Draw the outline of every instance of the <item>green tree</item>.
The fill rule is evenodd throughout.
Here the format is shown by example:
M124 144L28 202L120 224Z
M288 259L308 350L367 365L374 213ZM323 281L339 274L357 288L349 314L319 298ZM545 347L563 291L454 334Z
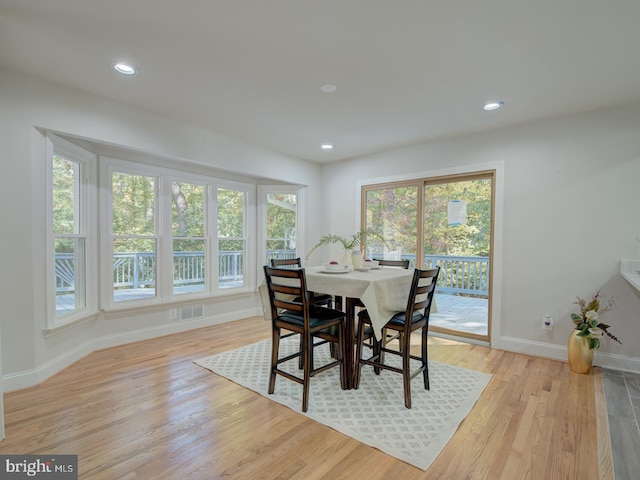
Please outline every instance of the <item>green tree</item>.
M418 212L418 188L423 188L417 184L377 188L366 191L366 227L373 226L391 246L390 250L398 250L404 254L418 253L417 236L418 215L422 215L424 224L424 254L429 255L488 256L490 249L491 217L491 179L487 178L455 181L424 185L424 212ZM466 202L467 212L466 221L460 225L453 226L448 224L448 205L451 200L460 200ZM367 250L382 254L383 249L381 244L368 241Z
M77 164L55 154L53 160L53 183L52 187L53 199L53 232L56 234L68 234L75 233L76 227L76 215L74 197L77 191L76 187L78 168ZM59 253L72 253L73 249L69 247L70 243L64 239L56 239L55 251Z
M269 194L267 200L267 250L295 250L295 245L297 214L297 195L293 193L279 193L277 194Z
M426 185L425 190L425 254L467 256L485 256L489 254L491 225L491 179L479 179L475 180ZM465 202L467 207L467 216L466 221L460 225L448 225L448 203L453 200L460 200Z
M245 200L244 192L230 189L219 188L217 192L218 216L218 227L219 247L220 251L225 251L244 250L244 241L242 240L244 236L244 222Z

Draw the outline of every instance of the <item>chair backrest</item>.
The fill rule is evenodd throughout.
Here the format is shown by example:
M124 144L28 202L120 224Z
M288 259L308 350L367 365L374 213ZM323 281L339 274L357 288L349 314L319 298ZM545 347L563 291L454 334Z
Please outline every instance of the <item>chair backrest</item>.
M267 286L271 309L271 316L273 321L278 315L278 310L287 310L296 315L303 316L307 325L309 314L310 296L306 286L306 278L304 269L276 268L264 266L265 279Z
M298 258L284 259L276 259L272 258L270 264L271 262L271 267L288 268L301 268L301 260L298 256Z
M409 269L410 262L408 259L400 260L378 259L373 258L379 262L379 266L385 266L400 267L405 269Z
M406 315L405 319L411 319L416 313L422 313L428 323L431 306L440 270L440 266L433 269L422 270L415 268L407 303ZM405 329L410 330L410 322L405 320Z

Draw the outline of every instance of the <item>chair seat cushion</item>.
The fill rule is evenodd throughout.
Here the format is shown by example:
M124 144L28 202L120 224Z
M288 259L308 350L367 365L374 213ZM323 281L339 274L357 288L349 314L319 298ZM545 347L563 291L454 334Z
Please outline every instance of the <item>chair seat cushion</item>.
M405 325L405 320L406 312L398 312L389 319L387 323L398 325ZM412 323L418 322L425 318L422 311L413 311ZM360 318L368 319L368 313L365 309L358 314Z
M406 321L406 312L399 312L392 316L388 323L396 325L404 325ZM413 323L419 322L425 318L422 311L413 312L413 314L411 321Z
M344 317L344 313L335 309L312 307L310 310L310 326L312 327ZM278 315L277 320L300 326L304 325L303 315L297 312L293 312L288 310L284 310Z

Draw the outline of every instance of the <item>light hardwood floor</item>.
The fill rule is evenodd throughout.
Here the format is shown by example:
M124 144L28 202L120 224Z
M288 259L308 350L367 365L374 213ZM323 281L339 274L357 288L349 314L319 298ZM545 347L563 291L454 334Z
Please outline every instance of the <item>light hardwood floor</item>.
M598 368L593 375L571 374L566 363L432 338L430 359L491 373L495 376L461 427L426 473L354 440L193 364L194 360L270 337L269 324L260 317L256 317L95 352L38 386L5 394L6 440L0 443L1 454L78 454L81 479L264 479L368 478L373 479L582 479L612 479L607 443L598 444L598 438L606 438L606 416L603 410Z

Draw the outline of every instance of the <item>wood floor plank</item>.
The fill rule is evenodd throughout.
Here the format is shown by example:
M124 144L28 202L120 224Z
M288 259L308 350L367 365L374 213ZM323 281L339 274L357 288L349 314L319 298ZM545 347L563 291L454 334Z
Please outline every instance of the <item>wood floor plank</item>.
M78 454L80 477L95 480L183 479L206 480L219 478L318 479L360 478L364 471L369 479L481 479L598 478L599 467L606 473L607 452L596 441L603 426L596 397L598 376L572 374L565 363L434 338L430 340L429 359L494 374L490 383L466 419L426 473L348 437L194 364L194 360L270 337L270 325L259 316L242 320L94 352L38 386L5 394L6 440L0 443L1 454Z

